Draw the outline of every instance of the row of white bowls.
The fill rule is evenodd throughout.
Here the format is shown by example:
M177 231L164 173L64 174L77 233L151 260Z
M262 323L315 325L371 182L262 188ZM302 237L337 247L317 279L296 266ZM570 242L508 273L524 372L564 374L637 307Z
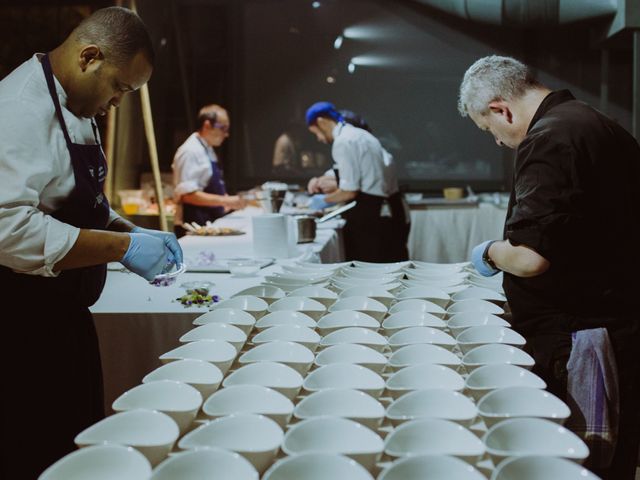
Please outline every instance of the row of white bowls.
M300 293L322 295L286 303L298 294L271 299L281 293L269 284L241 294L193 322L199 326L179 339L186 344L160 357L165 364L145 377L143 384L122 395L112 406L118 413L80 433L76 441L81 447L106 441L136 446L156 468L152 478L203 478L196 473L216 463L231 475L210 478L255 478L272 463L279 449L291 456L277 461L262 478L372 478L368 471L374 468L383 452L391 458L399 458L377 478L420 478L427 469L447 471L446 479L484 478L468 462L475 463L486 451L500 467L492 473L498 479L503 465L520 472L518 462L502 460L526 452L581 459L586 455L572 434L558 424L539 418L503 419L522 415L549 418L560 423L569 415L565 404L542 389L545 383L525 369L533 365L531 358L515 346L525 343L516 336L505 339L508 324L492 313L430 311L396 310L386 319L398 322L380 323L395 295L378 318L348 307L367 306L357 294L333 298L329 290L315 285ZM525 470L534 472L547 463L558 471L568 472L577 465L555 458L541 458ZM287 308L306 308L319 302L322 312L344 299L344 308L317 317ZM474 321L486 327L470 327L481 336L457 342L443 331L448 325L459 338ZM467 429L478 414L490 428L482 441ZM255 346L238 357L238 368L224 378L254 327L260 332L250 338ZM386 416L394 427L384 441L376 432ZM386 409L377 399L386 388L394 400ZM72 456L90 455L100 446L74 453L58 463L68 466ZM198 449L172 455L162 462L181 435L179 449ZM199 410L209 421L190 431L201 422L194 421ZM424 295L424 287L408 287L405 292ZM457 344L466 354L462 359L451 351ZM309 394L295 405L293 401L301 390ZM379 374L388 366L390 376L385 382ZM111 446L109 452L123 456L123 450ZM392 352L389 359L380 352L389 347ZM459 371L471 371L466 383ZM460 391L480 401L477 406ZM303 378L313 363L318 368ZM405 299L428 303L424 297ZM70 478L68 474L43 478ZM335 322L321 324L327 316ZM567 453L570 448L578 451L572 456ZM462 298L461 303L478 298ZM390 335L389 340L375 330ZM310 468L315 463L324 470ZM262 300L249 295L262 294ZM317 347L325 348L314 356Z

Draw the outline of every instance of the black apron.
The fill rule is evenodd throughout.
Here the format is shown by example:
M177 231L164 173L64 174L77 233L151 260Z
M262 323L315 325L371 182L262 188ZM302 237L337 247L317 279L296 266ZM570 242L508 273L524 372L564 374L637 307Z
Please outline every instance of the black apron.
M3 325L3 337L20 349L4 357L2 378L15 394L6 396L3 406L3 433L5 444L13 447L3 449L3 478L35 478L48 466L75 449L74 438L79 432L104 417L102 374L96 330L88 307L99 298L106 278L106 265L62 271L56 278L16 273L5 267L0 267L0 282L5 305L9 306ZM106 173L106 162L97 138L96 125L92 122L97 145L74 144L71 140L62 113L48 56L44 55L41 61L49 92L69 151L75 179L75 187L60 208L50 215L58 220L82 229L106 229L109 217L109 204L102 191ZM33 447L24 461L15 451L29 446Z
M407 243L410 227L405 211L401 194L397 192L387 198L358 192L356 198L356 206L343 214L347 222L343 230L344 236L346 260L355 260L384 263L409 260Z
M183 203L183 222L195 222L204 226L208 220L212 222L225 215L224 207L220 206L211 207L203 206L199 206ZM206 193L221 195L226 195L226 190L221 169L218 166L217 162L210 155L209 150L203 142L198 138L211 162L212 174L207 184L203 190Z

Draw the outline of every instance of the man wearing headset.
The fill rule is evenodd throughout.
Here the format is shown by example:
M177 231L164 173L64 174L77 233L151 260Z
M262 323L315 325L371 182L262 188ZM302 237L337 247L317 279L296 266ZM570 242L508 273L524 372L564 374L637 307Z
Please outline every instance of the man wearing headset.
M230 123L228 112L219 105L213 104L201 108L198 115L196 132L192 133L176 152L172 166L174 178L174 196L177 206L174 222L176 235L180 237L186 234L182 224L186 222L195 222L202 225L221 217L231 210L242 209L247 203L237 195L231 196L227 194L222 171L213 147L220 147L229 135Z
M306 121L309 129L321 143L331 144L333 160L337 166L338 189L328 194L317 194L313 196L309 208L319 211L336 203L356 201L356 206L344 213L344 217L347 221L344 231L345 253L348 260L357 260L373 262L394 262L408 259L407 241L410 227L408 211L399 192L395 168L392 155L384 149L376 137L366 130L346 122L343 116L330 102L317 102L306 111Z

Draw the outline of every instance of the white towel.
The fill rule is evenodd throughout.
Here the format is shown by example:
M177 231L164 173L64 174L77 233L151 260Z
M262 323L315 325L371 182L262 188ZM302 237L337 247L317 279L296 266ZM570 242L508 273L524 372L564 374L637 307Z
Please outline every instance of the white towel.
M603 328L576 331L572 335L572 349L567 366L568 375L567 392L567 400L573 413L565 425L583 439L590 449L589 467L606 468L611 464L618 437L619 405L618 378L617 367L613 350L607 330Z

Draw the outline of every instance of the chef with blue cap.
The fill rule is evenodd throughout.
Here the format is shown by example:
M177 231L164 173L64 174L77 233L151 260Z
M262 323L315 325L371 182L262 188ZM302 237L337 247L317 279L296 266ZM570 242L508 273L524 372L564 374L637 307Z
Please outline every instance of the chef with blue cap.
M356 206L343 214L347 222L344 230L345 252L347 260L357 260L373 262L394 262L408 259L407 241L410 227L408 211L399 191L395 168L392 155L384 149L377 138L367 131L347 123L334 105L328 102L317 102L309 107L306 113L306 122L309 129L321 143L331 144L332 157L337 167L338 189L328 194L316 194L311 198L309 209L322 210L338 203L356 201Z

